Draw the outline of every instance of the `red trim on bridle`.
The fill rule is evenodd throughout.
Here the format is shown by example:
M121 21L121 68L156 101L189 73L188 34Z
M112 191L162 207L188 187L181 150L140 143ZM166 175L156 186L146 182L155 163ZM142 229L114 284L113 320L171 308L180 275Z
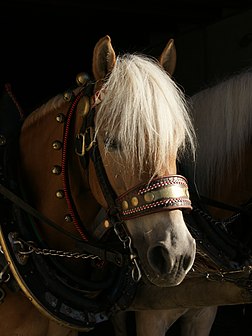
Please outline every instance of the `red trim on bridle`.
M71 125L72 117L75 111L77 105L80 100L84 94L84 90L81 90L77 96L75 98L72 104L68 113L65 125L63 140L62 157L62 176L63 188L66 201L68 206L69 212L72 218L75 227L81 236L83 240L88 241L88 239L83 229L80 225L78 218L78 216L73 206L73 203L69 192L68 181L68 176L67 169L68 171L67 162L68 142Z

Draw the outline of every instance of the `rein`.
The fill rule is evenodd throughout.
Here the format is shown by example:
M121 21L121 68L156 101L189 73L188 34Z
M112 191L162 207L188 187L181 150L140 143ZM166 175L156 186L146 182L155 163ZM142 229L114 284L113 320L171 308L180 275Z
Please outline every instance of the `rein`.
M22 255L28 255L33 252L38 254L53 255L59 255L60 253L64 256L72 257L77 258L98 258L102 260L106 260L110 262L114 263L121 268L125 262L125 257L119 252L109 250L101 246L99 247L86 242L81 239L75 235L65 230L61 227L55 223L24 201L10 190L0 184L0 193L7 199L30 215L55 229L69 237L77 241L81 251L83 250L91 254L88 256L82 252L68 251L70 252L62 251L58 251L50 249L41 249L28 242L26 242L19 237L14 234L13 239L17 240L13 242L17 244L21 240L23 244L28 246L30 248L26 253L23 249L18 252Z
M251 248L248 244L238 240L229 230L229 225L242 224L239 222L245 219L241 217L244 214L252 218L251 203L250 201L241 206L234 206L199 195L197 192L191 193L192 199L193 209L190 214L185 216L186 223L197 244L197 254L199 258L198 264L197 259L192 269L189 273L192 277L204 275L207 280L214 281L223 281L232 282L241 287L251 290L252 282L252 265ZM234 212L234 214L227 218L222 220L218 220L212 217L209 212L205 209L205 206L210 206ZM251 233L247 238L248 243L251 238Z

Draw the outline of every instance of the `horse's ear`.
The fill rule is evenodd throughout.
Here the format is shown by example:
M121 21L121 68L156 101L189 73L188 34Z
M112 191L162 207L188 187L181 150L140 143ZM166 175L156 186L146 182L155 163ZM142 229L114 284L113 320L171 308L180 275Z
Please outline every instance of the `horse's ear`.
M175 46L174 41L173 39L170 39L167 44L162 53L159 59L160 63L168 74L171 76L172 76L175 70L176 64L176 50Z
M114 50L112 46L110 37L107 34L106 36L100 39L97 43L94 49L93 54L93 59L92 68L93 74L96 80L100 80L105 78L105 76L111 72L114 66L116 60L116 56Z

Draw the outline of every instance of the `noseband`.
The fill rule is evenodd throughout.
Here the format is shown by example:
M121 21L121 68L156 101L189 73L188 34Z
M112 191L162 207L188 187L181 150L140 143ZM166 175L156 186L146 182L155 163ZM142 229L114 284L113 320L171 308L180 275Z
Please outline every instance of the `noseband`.
M118 206L120 215L124 220L132 219L137 217L164 210L185 209L191 209L191 202L189 198L187 182L183 176L177 175L171 175L153 180L147 185L142 184L128 191L115 200Z

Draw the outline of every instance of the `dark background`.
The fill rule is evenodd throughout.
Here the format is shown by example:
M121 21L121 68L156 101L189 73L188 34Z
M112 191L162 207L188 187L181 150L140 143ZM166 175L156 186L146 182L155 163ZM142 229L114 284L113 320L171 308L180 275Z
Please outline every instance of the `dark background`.
M180 0L130 1L54 0L0 0L1 53L0 72L1 83L10 82L23 107L30 111L52 96L75 84L75 77L78 72L84 71L91 72L91 61L93 48L98 39L107 34L112 38L112 42L116 52L137 51L158 57L171 36L175 39L178 55L177 69L173 77L184 87L187 94L191 94L216 77L238 69L251 63L252 55L252 6L251 1L195 0Z
M11 83L14 93L27 114L53 96L75 85L75 75L82 71L91 72L92 51L97 40L108 33L116 52L131 52L136 51L158 57L168 40L174 37L178 55L178 60L174 78L183 87L186 94L190 95L207 85L230 73L252 65L252 6L251 1L186 0L166 1L157 0L148 2L132 1L90 1L82 0L44 1L36 0L24 1L1 0L0 7L1 49L0 76L1 85L7 82ZM252 336L252 307L239 305L220 308L210 336L234 336L239 335ZM110 323L105 323L86 335L112 336L113 332ZM178 335L179 326L175 324L170 331L171 335ZM130 335L134 335L134 321L132 315L129 321L131 330Z

